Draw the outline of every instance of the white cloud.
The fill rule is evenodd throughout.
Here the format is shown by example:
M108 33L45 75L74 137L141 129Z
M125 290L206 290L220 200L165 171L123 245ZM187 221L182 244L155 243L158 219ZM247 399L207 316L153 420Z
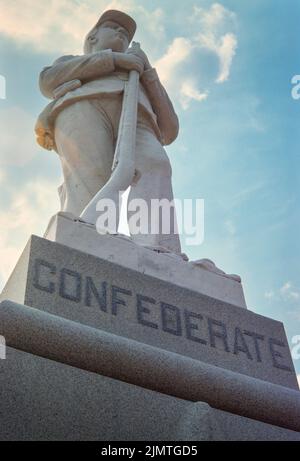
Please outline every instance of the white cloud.
M228 80L231 66L233 58L236 52L237 44L237 39L235 35L231 33L228 33L218 39L211 31L198 35L198 41L200 46L209 50L217 55L219 59L219 68L220 66L219 74L216 79L216 83L222 83Z
M231 65L237 49L237 37L233 32L229 32L227 28L235 28L236 15L219 3L214 3L207 11L203 8L195 6L193 16L190 18L191 22L196 22L200 23L201 33L197 36L197 40L200 47L203 47L211 51L217 55L219 59L219 74L216 79L216 83L222 83L229 79Z
M230 31L234 26L235 18L235 14L225 8L217 3L212 5L209 9L194 7L193 15L188 18L188 21L191 26L188 37L176 37L161 58L156 61L155 65L162 81L167 87L171 94L178 99L183 109L187 109L192 101L201 102L208 98L208 89L200 89L203 72L196 71L196 77L191 78L191 75L198 65L201 60L201 51L208 52L217 57L219 64L219 70L218 74L215 78L215 83L222 83L228 80L233 59L236 52L237 44L237 39L235 34ZM200 35L198 32L199 28L201 31Z
M236 52L237 44L237 40L234 34L227 34L221 38L221 42L216 52L220 59L220 73L216 81L219 83L225 82L229 78L230 70L233 58Z
M288 292L289 292L289 291L291 287L291 282L287 282L280 288L280 292L283 296L284 295Z
M294 287L291 281L287 281L277 290L272 290L266 291L263 296L267 299L280 299L286 301L290 301L295 302L300 300L300 290ZM296 313L292 313L293 316Z
M218 3L214 3L207 11L203 7L194 6L193 16L194 20L200 20L203 26L207 29L215 30L219 28L227 20L235 21L235 13L228 10L222 5Z
M28 46L39 52L60 53L60 55L67 53L81 53L84 38L88 31L92 28L103 11L111 8L118 9L132 14L138 21L143 23L144 36L149 32L153 36L159 37L165 32L161 21L163 15L161 7L151 11L140 5L134 0L114 0L110 1L104 0L60 0L48 0L46 4L38 0L0 0L1 16L0 33L13 40L21 46Z
M181 105L184 110L188 109L189 105L192 100L200 102L206 99L208 95L208 92L202 92L198 90L196 81L192 78L182 74L187 66L186 62L189 59L193 52L194 46L191 40L183 37L176 37L171 44L164 55L160 59L156 61L155 66L162 82L168 87L168 91L175 97L177 97Z
M191 41L189 39L182 37L176 37L168 48L166 52L160 59L156 61L155 66L157 69L161 79L164 83L168 83L170 84L176 80L176 73L177 67L185 62L187 58L191 55L193 46Z
M187 109L189 107L190 101L194 100L200 102L205 100L208 96L208 92L201 92L197 89L196 84L191 78L190 80L186 80L182 83L180 91L180 101L183 108L183 109Z
M30 182L23 187L21 192L16 191L13 196L8 210L1 210L0 219L0 258L1 262L0 269L0 277L2 280L2 284L6 281L13 269L31 234L42 235L46 228L51 216L57 212L59 208L59 202L57 192L57 184L48 180L37 179Z
M45 3L38 0L12 0L8 2L5 0L0 0L0 5L2 13L2 20L0 24L0 33L14 40L21 45L29 45L34 49L38 51L60 52L63 53L69 50L81 49L82 37L93 24L95 17L95 13L91 8L91 2L84 2L80 3L76 1L64 0L50 0ZM99 0L95 6L99 6L100 10L106 6L107 2Z
M279 289L281 290L279 290L283 298L288 299L294 300L298 300L300 297L300 293L298 290L294 289L292 283L289 281L288 281Z

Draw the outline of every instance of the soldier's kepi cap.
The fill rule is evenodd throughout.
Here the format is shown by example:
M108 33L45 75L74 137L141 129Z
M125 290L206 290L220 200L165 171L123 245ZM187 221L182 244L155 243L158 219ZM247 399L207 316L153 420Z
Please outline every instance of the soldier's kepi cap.
M111 21L115 22L123 27L128 31L129 35L129 41L131 41L135 33L136 29L136 22L128 15L127 14L117 10L107 10L102 14L95 27L97 27L107 21Z
M117 10L106 10L101 16L97 23L87 35L85 39L84 46L84 53L86 54L91 51L91 45L90 41L93 35L96 31L98 27L102 24L107 21L111 21L115 22L123 27L128 31L129 37L129 42L131 42L136 30L136 22L127 14Z

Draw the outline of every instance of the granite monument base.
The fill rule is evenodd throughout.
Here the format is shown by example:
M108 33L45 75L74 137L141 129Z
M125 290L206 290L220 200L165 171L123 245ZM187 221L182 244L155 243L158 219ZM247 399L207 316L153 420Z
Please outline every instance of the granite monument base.
M1 361L0 440L4 441L15 440L47 440L51 441L58 440L133 441L216 441L220 440L233 441L255 440L260 441L300 441L300 433L212 408L206 402L192 402L166 395L60 363L7 347L7 359Z
M0 297L0 301L9 300L23 304L111 333L180 354L215 366L288 387L298 389L298 385L288 344L282 323L257 314L248 309L242 308L198 292L121 265L36 236L32 236Z
M0 297L0 334L5 338L7 346L7 360L0 360L1 395L0 404L0 440L101 440L106 441L129 440L198 440L300 440L300 393L284 329L282 323L259 315L242 306L226 302L221 295L215 298L184 281L180 285L173 283L170 272L163 277L156 277L160 269L154 265L151 272L150 266L154 259L159 266L160 255L148 257L146 249L141 249L143 265L132 266L88 253L47 239L32 236Z

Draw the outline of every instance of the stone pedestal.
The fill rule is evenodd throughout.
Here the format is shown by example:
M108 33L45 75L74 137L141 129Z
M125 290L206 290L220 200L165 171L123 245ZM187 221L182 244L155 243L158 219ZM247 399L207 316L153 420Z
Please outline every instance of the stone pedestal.
M251 311L176 285L98 257L87 254L66 246L37 237L32 236L13 273L1 295L0 300L10 300L40 309L56 315L118 335L132 339L250 376L293 388L298 388L296 377L286 337L282 323L256 314Z
M113 236L94 236L95 229L58 215L47 230L48 239L32 236L0 297L0 334L7 338L8 352L6 360L0 361L3 396L0 403L0 440L78 439L89 440L299 440L300 393L284 329L282 323L259 315L246 308L241 284L232 278L209 272L172 256L137 247L126 238Z

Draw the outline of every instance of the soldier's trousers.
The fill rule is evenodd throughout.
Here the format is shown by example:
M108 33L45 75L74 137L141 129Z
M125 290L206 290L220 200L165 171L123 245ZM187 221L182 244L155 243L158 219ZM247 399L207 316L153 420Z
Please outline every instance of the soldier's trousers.
M64 176L64 183L60 189L62 211L67 211L79 216L90 201L105 184L110 176L117 138L122 105L122 95L105 96L101 95L101 98L81 100L63 109L57 117L55 124L55 140L62 164ZM132 186L129 194L128 201L138 198L143 199L151 210L151 199L166 199L171 202L173 198L173 194L171 181L172 171L169 159L163 147L157 138L146 115L143 115L139 110L138 117L136 147L136 169L138 173L138 178ZM150 225L151 217L149 214L149 232L135 235L130 232L134 241L144 245L165 247L175 253L180 253L180 243L173 217L171 220L170 234L166 235L161 232L154 234L150 234ZM161 229L160 223L157 229Z

